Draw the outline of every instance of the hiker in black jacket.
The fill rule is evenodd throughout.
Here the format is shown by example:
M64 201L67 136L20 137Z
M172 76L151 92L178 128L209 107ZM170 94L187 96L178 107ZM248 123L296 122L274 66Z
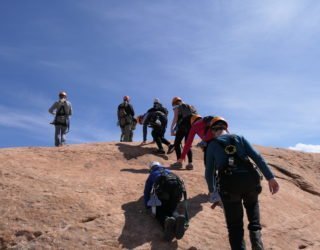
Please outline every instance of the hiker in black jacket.
M147 138L147 127L151 127L152 129L151 135L152 135L154 141L156 142L158 148L159 149L155 152L161 154L165 154L162 144L163 143L169 147L171 145L170 143L164 136L166 130L167 124L167 116L163 113L160 111L151 111L153 112L149 112L144 115L138 116L138 120L137 118L139 124L143 125L143 141L141 145L146 144Z

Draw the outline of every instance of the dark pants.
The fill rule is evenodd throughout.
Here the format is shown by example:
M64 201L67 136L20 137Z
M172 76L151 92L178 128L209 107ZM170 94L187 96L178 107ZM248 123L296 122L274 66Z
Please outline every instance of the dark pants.
M180 124L176 133L174 144L177 160L180 159L182 153L181 150L181 144L184 138L185 142L187 140L190 129L190 126L185 122L184 122ZM187 154L189 164L190 163L192 163L192 157L193 157L191 149L190 149Z
M170 146L170 142L166 139L164 137L165 130L163 131L164 130L153 129L151 133L152 136L154 141L155 141L158 147L158 149L163 150L162 143L163 143L168 146L169 144Z
M163 228L164 226L164 222L166 218L166 217L170 217L173 216L173 212L176 210L178 203L176 198L171 198L168 200L161 200L162 204L161 206L157 207L156 212L156 217Z
M244 205L249 223L247 228L251 231L260 231L261 229L258 196L261 191L260 181L256 179L257 177L252 173L248 173L237 176L238 175L219 175L219 186L220 190L219 192L223 203L225 215L229 236L229 241L232 250L240 250L245 249L245 243L243 239L244 233L243 225Z
M61 125L55 125L55 146L60 146L65 144L66 142L66 138L67 126Z

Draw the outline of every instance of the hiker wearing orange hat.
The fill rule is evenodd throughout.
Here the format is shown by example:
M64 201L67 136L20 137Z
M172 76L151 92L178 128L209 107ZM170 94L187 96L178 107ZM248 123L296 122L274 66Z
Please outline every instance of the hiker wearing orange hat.
M55 126L55 146L59 147L65 144L66 144L66 134L68 133L70 126L70 117L72 114L72 107L71 103L67 100L67 94L65 91L61 91L58 95L59 96L59 100L54 103L49 109L49 113L50 113L55 116L54 120L50 123Z
M227 121L221 117L214 117L210 122L210 128L214 138L208 145L207 151L205 176L209 192L212 193L216 190L215 177L217 171L218 181L218 188L223 205L228 230L231 249L246 249L243 238L244 234L243 225L243 204L249 221L248 228L252 249L263 249L263 245L261 237L261 229L258 196L262 189L260 174L248 158L252 159L268 182L270 192L274 194L278 192L279 186L271 170L263 158L251 145L244 137L233 134L229 134Z
M129 96L125 96L123 97L123 101L118 107L117 114L118 120L117 125L120 126L121 130L121 134L120 139L121 142L132 142L133 138L133 130L135 129L136 121L134 118L135 113L133 107L129 102L130 102L130 98Z

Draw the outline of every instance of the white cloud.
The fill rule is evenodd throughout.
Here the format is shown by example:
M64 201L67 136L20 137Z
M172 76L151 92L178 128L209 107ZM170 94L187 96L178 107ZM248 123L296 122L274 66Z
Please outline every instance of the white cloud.
M297 151L300 151L314 153L320 153L320 145L315 145L299 143L292 147L289 147L289 149Z

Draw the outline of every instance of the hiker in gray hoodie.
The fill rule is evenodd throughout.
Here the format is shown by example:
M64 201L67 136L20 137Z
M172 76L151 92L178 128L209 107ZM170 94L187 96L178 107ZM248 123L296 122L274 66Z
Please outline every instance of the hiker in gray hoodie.
M66 142L66 134L69 130L70 122L70 117L72 114L72 107L71 103L67 100L67 93L63 91L62 90L59 94L59 100L54 103L49 109L49 113L56 116L51 124L55 125L55 146L58 147L64 145Z

